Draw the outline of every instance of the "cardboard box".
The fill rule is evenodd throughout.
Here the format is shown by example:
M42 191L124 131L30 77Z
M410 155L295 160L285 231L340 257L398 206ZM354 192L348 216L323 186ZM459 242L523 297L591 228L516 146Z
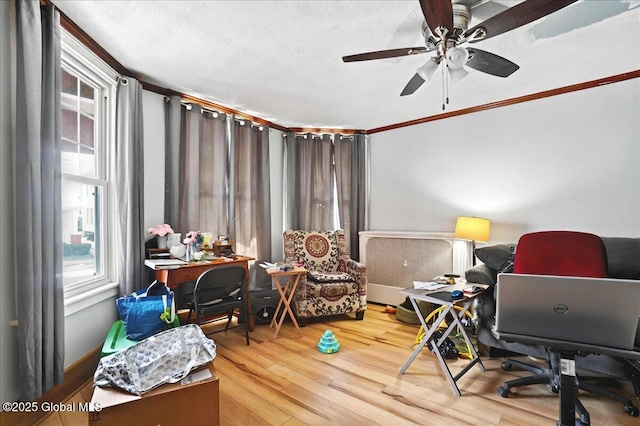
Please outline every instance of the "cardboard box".
M214 366L212 362L194 371L181 382L163 385L141 396L136 396L118 388L95 388L90 406L89 419L89 425L104 426L116 425L147 426L164 426L187 425L219 425L220 420L219 409L219 381Z

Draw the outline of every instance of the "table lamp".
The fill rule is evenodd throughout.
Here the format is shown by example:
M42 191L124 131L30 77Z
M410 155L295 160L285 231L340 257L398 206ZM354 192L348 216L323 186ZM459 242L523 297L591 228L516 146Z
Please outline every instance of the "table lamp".
M474 267L476 263L475 248L475 241L485 242L485 243L489 241L490 221L486 219L474 217L461 216L457 218L456 225L453 238L472 241L472 264Z

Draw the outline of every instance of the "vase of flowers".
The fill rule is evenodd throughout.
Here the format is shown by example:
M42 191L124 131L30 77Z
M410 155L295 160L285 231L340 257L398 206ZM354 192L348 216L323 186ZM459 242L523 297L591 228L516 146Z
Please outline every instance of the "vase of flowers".
M186 260L191 261L195 260L195 253L199 251L204 239L203 234L199 231L191 231L186 234L186 238L182 241L186 246Z
M161 249L167 248L167 242L169 234L173 234L173 230L169 224L159 224L152 228L148 228L147 233L157 236L158 248L163 248Z

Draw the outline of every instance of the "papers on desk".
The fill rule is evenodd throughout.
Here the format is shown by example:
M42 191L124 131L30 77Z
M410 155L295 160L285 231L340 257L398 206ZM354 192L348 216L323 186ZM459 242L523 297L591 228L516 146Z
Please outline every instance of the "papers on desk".
M413 284L415 289L430 290L436 290L445 287L447 287L447 284L438 283L434 282L424 282L414 281Z
M174 269L187 264L187 262L177 259L145 259L145 266L149 267L155 270L166 269Z

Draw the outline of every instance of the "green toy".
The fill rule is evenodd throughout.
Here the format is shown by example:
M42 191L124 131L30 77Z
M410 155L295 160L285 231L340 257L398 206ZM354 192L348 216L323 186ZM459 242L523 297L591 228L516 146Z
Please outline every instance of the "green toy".
M326 354L338 352L340 348L340 345L335 336L333 332L327 329L322 336L317 346L318 350Z

